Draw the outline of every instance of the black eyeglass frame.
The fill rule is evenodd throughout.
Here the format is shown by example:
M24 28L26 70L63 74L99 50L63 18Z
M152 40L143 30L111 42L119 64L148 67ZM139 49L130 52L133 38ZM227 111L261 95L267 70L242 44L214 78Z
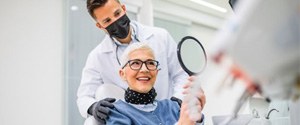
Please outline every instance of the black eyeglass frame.
M146 67L149 71L153 71L158 69L159 63L157 60L150 60L143 61L139 59L135 59L127 61L127 63L121 68L124 69L128 63L129 64L131 63L129 62L136 61L142 62L141 66L137 69L132 68L130 64L129 66L132 70L139 71L142 67L144 63ZM148 62L150 61L152 62L153 61L156 63L155 69L149 69L147 63Z

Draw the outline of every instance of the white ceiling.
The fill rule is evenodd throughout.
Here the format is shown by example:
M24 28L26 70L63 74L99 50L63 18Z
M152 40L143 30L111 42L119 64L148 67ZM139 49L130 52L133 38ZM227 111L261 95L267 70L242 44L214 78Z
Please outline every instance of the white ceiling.
M194 9L198 11L216 16L225 18L229 15L232 14L232 9L229 4L228 1L229 0L202 0L207 2L213 4L226 9L227 11L228 12L224 13L218 11L202 5L198 4L195 3L189 0L163 0L161 1L166 1L172 3L182 6L192 9Z
M203 0L205 1L220 7L224 8L228 11L226 12L221 12L211 8L196 3L189 0L152 0L154 12L154 16L163 19L173 21L178 23L182 23L188 25L192 25L190 24L195 23L207 26L216 29L222 26L223 22L229 18L233 13L232 9L229 4L227 0Z

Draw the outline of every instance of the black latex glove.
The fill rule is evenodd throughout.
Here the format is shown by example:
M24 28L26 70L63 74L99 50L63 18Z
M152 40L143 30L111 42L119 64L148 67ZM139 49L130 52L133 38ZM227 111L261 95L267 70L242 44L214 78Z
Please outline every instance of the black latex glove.
M179 105L181 107L182 100L173 96L174 97L171 97L172 102L173 101L176 101Z
M94 117L99 123L101 125L106 123L106 119L107 119L110 112L110 108L114 108L114 105L111 103L115 102L116 99L114 98L106 98L104 99L99 101L95 103L88 109L88 113L94 116Z

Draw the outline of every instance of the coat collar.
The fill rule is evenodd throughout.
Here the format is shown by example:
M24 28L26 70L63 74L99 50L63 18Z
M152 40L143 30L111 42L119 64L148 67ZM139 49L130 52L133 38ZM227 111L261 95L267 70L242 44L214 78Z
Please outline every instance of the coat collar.
M150 38L153 34L153 31L148 28L148 27L141 24L135 21L132 21L131 25L134 29L136 33L136 36L141 42L146 40Z
M131 23L130 24L134 31L130 31L133 32L135 32L136 36L137 39L141 42L143 42L150 38L153 34L153 31L146 27L148 26L145 26L135 21L131 21ZM112 38L107 34L106 33L105 37L102 42L105 42L102 44L101 51L104 52L111 52L115 51L117 45L116 44Z

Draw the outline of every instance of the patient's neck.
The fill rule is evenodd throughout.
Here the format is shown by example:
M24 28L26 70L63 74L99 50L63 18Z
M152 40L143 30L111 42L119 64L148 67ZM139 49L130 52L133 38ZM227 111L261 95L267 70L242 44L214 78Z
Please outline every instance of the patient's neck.
M152 104L155 99L155 98L157 94L154 88L153 88L147 93L140 93L136 91L129 89L131 88L126 88L128 89L125 92L125 97L124 95L125 100L127 103L136 104L144 104L144 105L148 104Z

